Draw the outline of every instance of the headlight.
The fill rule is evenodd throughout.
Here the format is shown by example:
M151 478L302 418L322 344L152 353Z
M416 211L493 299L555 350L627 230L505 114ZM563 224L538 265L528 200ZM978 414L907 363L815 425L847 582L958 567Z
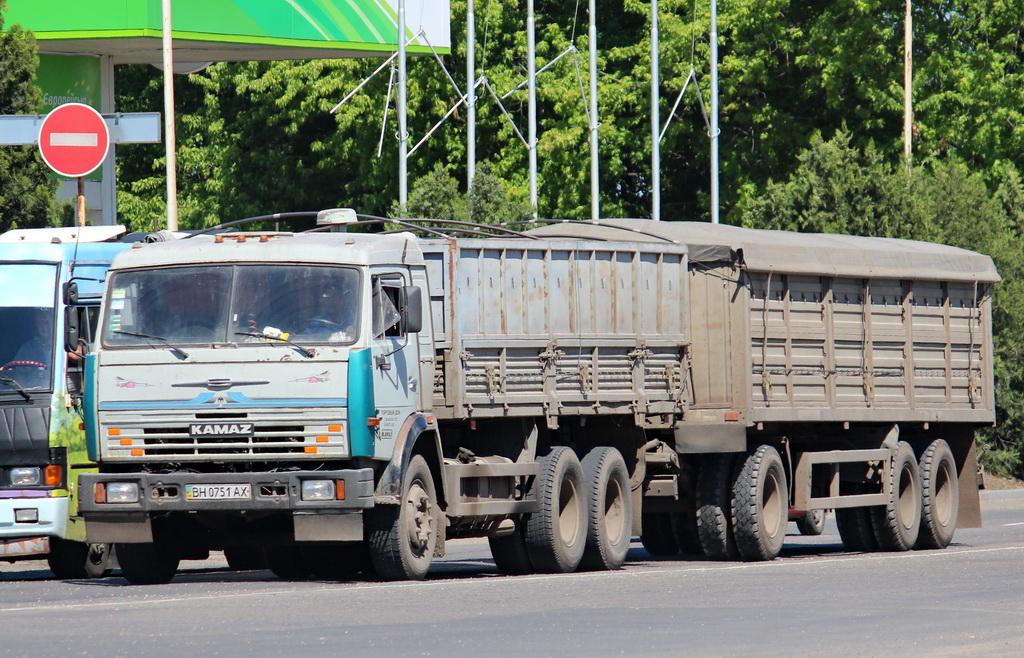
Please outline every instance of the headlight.
M41 469L38 467L16 467L10 469L10 477L12 486L35 486L40 484L41 480Z
M336 489L334 480L304 480L302 483L302 492L301 494L302 500L334 500L336 495Z
M106 503L137 503L139 500L139 487L137 483L106 483Z

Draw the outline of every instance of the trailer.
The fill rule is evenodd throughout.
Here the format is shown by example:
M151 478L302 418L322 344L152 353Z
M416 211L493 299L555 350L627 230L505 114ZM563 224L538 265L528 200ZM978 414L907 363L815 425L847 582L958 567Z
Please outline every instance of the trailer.
M0 560L46 559L52 572L59 578L85 578L107 574L115 563L106 544L85 542L85 525L77 511L78 493L76 486L78 474L96 467L87 460L81 412L83 363L81 354L92 342L106 270L115 255L131 245L122 238L124 226L39 229L15 229L0 235L0 452Z
M616 220L552 224L532 233L574 239L620 239L625 231L635 240L689 245L690 393L687 418L675 429L671 448L681 463L648 480L643 510L650 510L644 533L655 552L702 552L713 557L769 558L778 553L785 527L785 502L798 511L834 509L844 543L853 550L940 548L950 543L955 527L977 527L981 524L974 430L995 423L990 289L1000 280L989 257L949 246L905 240L744 229L700 223ZM773 500L774 488L781 494L774 510L752 496ZM766 458L774 477L759 476ZM678 494L680 480L688 480L685 497Z
M790 512L835 509L844 541L857 550L945 546L956 526L978 523L977 488L964 479L974 466L973 429L993 421L989 288L998 280L989 258L947 246L841 236L807 236L685 224L631 221L558 224L493 239L344 232L352 213L324 212L319 219L331 233L247 232L140 245L115 260L100 319L101 339L87 361L89 447L101 470L80 478L89 541L115 542L124 576L136 583L168 582L180 561L223 549L237 560L262 554L281 577L345 577L361 571L387 579L422 578L450 539L487 536L497 566L504 574L620 568L635 534L654 554L697 553L720 559L769 560L779 555Z

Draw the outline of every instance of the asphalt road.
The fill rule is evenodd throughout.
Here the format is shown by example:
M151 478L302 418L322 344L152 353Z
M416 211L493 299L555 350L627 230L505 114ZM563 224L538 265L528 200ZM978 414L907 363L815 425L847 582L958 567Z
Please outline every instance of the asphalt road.
M448 554L423 583L284 582L265 571L230 572L218 553L207 562L187 562L171 585L131 586L117 575L90 581L53 580L43 562L0 563L0 655L155 655L159 656L324 655L328 654L481 656L728 655L785 656L813 654L873 656L1024 655L1024 491L983 492L984 529L958 531L948 550L891 554L857 554L844 551L831 518L820 538L790 536L779 560L752 564L653 559L636 543L626 568L616 572L504 577L496 573L484 540L450 542Z

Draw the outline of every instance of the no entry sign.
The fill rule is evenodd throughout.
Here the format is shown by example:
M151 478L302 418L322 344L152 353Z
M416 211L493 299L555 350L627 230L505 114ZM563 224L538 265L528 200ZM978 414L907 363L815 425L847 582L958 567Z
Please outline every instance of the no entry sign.
M56 108L49 113L41 124L38 142L41 154L47 165L61 176L72 178L82 177L94 171L102 164L108 153L110 142L109 132L101 114L92 107L78 103L69 103Z

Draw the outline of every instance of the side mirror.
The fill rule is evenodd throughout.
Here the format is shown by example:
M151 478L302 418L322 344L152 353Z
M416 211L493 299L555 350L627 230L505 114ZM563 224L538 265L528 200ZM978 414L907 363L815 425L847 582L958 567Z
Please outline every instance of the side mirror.
M78 303L78 287L76 282L70 281L63 284L63 300L65 305L72 306Z
M401 316L401 329L402 333L415 333L421 331L423 327L421 289L417 286L404 286L399 289L399 312Z
M74 352L78 349L81 336L80 318L77 307L72 306L67 306L65 309L64 339L65 351L70 353ZM75 293L77 297L77 286Z

